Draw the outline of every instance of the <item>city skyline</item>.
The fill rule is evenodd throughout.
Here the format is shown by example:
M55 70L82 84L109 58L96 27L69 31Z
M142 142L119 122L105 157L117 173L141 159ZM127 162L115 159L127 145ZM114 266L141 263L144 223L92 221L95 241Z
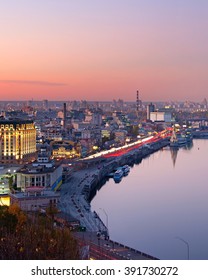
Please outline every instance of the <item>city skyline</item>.
M142 100L149 101L186 100L201 101L206 97L208 61L207 49L208 39L206 28L208 21L208 2L203 0L197 1L183 0L167 1L161 0L155 1L149 0L98 1L92 0L84 1L78 0L74 1L54 0L37 1L25 0L18 1L9 0L0 4L1 33L2 35L0 61L0 90L1 100L66 100L88 100L109 101L120 98L126 101L134 101L136 97L136 92L138 88Z

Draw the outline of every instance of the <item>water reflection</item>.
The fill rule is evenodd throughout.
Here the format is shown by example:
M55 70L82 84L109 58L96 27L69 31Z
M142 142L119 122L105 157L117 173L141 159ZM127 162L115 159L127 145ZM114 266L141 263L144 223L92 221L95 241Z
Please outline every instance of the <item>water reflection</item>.
M208 221L207 217L208 207L207 201L208 193L208 189L206 184L207 164L208 140L194 140L194 145L188 147L180 148L177 152L166 148L153 154L149 157L144 159L138 164L133 165L128 176L122 178L119 186L114 183L113 179L109 179L101 189L97 193L91 203L93 210L105 209L109 217L109 228L112 239L152 255L161 259L187 259L187 251L183 243L175 238L177 236L182 236L188 243L190 247L190 259L208 259L208 245L207 241L208 231Z
M173 166L175 166L178 152L179 148L177 147L170 147L171 156L173 164Z

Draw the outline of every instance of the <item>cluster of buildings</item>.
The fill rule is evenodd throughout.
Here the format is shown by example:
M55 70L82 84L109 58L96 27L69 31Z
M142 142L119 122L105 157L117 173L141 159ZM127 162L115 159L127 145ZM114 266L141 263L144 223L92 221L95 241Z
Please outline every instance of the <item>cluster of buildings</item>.
M37 136L35 124L33 120L5 119L1 119L0 122L0 195L6 195L10 194L10 203L18 203L23 210L33 211L39 208L44 208L52 203L52 204L57 206L59 194L54 192L55 190L59 188L62 182L62 166L50 158L50 150L43 146L38 149L37 148L36 140Z
M176 113L179 109L183 110L193 108L192 103L163 104L143 103L138 99L136 104L135 102L125 102L120 99L112 102L100 102L74 101L65 103L61 102L54 102L46 100L39 102L29 101L27 104L23 103L0 104L0 195L5 195L10 193L11 203L19 203L24 210L33 211L47 206L45 205L57 204L59 200L59 194L57 191L63 182L68 179L72 171L66 161L82 158L102 150L108 149L112 147L117 147L135 140L139 137L146 136L156 131L161 130L175 122ZM207 100L202 101L201 108L207 108ZM65 160L64 165L62 160Z

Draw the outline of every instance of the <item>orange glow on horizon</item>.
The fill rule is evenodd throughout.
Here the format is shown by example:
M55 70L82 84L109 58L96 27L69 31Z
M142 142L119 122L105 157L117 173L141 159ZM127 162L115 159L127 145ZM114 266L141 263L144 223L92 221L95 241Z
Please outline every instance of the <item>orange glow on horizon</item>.
M207 20L208 2L199 0L200 4L193 1L188 5L163 1L149 5L146 0L134 1L134 5L130 5L128 1L120 1L116 0L109 4L105 1L93 4L77 1L30 1L22 0L21 3L11 0L2 2L0 13L2 23L0 65L0 100L25 100L32 99L41 100L45 99L52 100L98 100L109 101L120 98L126 101L135 101L135 91L139 88L142 101L194 100L204 100L208 83L206 75L208 69L207 58Z

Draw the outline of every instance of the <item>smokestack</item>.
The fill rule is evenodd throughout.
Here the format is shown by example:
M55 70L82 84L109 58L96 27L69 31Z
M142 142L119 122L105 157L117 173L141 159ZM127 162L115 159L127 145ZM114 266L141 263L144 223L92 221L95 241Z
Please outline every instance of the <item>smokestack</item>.
M138 114L139 108L139 91L137 89L137 94L136 99L137 97L136 102L136 108Z
M65 131L66 128L66 103L64 103L63 106L63 127Z

